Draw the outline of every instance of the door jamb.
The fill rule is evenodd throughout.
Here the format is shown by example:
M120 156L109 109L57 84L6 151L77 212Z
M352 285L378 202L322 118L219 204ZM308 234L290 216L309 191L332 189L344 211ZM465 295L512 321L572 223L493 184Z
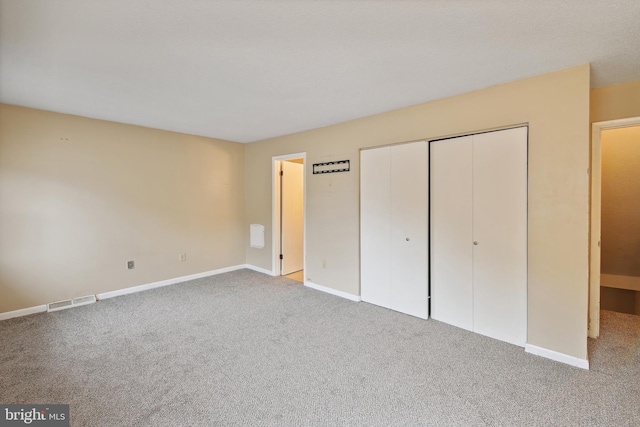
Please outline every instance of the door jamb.
M600 303L600 260L601 208L601 173L602 155L601 132L605 130L628 127L640 126L640 116L621 119L597 122L592 123L590 185L590 223L589 238L590 242L589 259L589 298L588 337L595 338L599 337Z
M306 152L275 156L272 157L272 269L274 276L281 276L281 263L279 257L281 249L281 233L280 220L281 208L280 204L281 196L281 191L279 173L280 169L279 166L281 161L296 159L303 159L303 268L306 276L306 230L307 218L306 214L307 198L307 186L306 171L307 169Z

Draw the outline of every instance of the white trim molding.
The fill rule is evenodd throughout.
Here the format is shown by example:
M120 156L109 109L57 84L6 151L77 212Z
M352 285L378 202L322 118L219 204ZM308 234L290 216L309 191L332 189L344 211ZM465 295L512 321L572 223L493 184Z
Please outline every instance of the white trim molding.
M271 276L275 276L275 274L274 272L263 268L248 264L244 264L244 268L257 272Z
M358 302L362 301L359 295L355 295L324 286L316 284L311 282L305 281L304 286L320 291L327 293L347 299L353 301Z
M580 368L588 370L589 368L589 361L586 359L582 359L562 353L529 344L525 344L525 352L550 359L559 362L563 363Z
M1 313L0 314L0 321L18 317L21 317L33 314L42 313L47 311L47 305L38 305L40 306L35 306L17 310Z
M129 294L166 286L187 281L238 270L246 268L246 265L236 265L238 266L233 266L194 274L175 278L127 288L107 292L96 294L97 300L102 300L115 297Z

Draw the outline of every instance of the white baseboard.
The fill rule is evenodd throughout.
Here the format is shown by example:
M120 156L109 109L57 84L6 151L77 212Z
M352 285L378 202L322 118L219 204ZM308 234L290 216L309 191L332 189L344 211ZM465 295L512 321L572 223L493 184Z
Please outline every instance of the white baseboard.
M274 272L263 268L248 264L244 264L243 268L249 269L257 272L272 276L275 276Z
M525 352L540 356L556 361L584 369L589 369L589 361L585 359L581 359L573 356L568 355L544 348L529 344L525 344Z
M102 300L115 297L157 288L196 279L220 274L246 268L245 265L236 265L238 266L233 266L194 274L175 278L127 288L107 292L96 294L97 300Z
M314 283L305 281L304 286L317 290L334 295L356 302L360 302L361 300L360 296L351 294L331 288Z
M96 300L102 300L156 288L170 285L196 279L215 275L247 268L248 269L273 276L273 272L251 265L243 264L194 274L141 285L112 291L95 294ZM32 314L47 312L47 304L1 313L0 314L0 321L18 317L26 316Z
M18 317L26 316L28 315L45 312L47 311L47 305L40 305L38 306L30 307L13 311L5 312L0 314L0 321Z

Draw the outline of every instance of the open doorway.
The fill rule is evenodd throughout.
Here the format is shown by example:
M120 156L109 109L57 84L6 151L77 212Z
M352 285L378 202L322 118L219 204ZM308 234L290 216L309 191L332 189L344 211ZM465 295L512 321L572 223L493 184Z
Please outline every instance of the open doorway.
M640 262L640 224L637 220L637 213L640 208L640 117L593 124L592 142L591 195L591 247L589 309L589 337L596 338L600 333L600 310L618 311L629 314L640 315Z
M640 222L637 217L640 210L640 126L603 130L601 135L602 153L601 210L601 309L631 314L640 315Z
M305 253L305 153L299 153L286 156L274 157L273 162L274 177L273 182L273 201L274 271L278 276L283 276L304 283Z

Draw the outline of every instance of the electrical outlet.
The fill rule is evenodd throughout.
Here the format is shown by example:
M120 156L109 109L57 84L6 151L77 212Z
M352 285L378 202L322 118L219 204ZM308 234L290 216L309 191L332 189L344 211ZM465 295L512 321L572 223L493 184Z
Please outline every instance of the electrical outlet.
M324 260L322 262L322 268L325 269L327 268L327 262L328 261Z
M179 261L181 262L185 262L186 260L186 253L180 253L179 256Z
M135 267L135 262L132 260L127 262L127 269L134 269Z

